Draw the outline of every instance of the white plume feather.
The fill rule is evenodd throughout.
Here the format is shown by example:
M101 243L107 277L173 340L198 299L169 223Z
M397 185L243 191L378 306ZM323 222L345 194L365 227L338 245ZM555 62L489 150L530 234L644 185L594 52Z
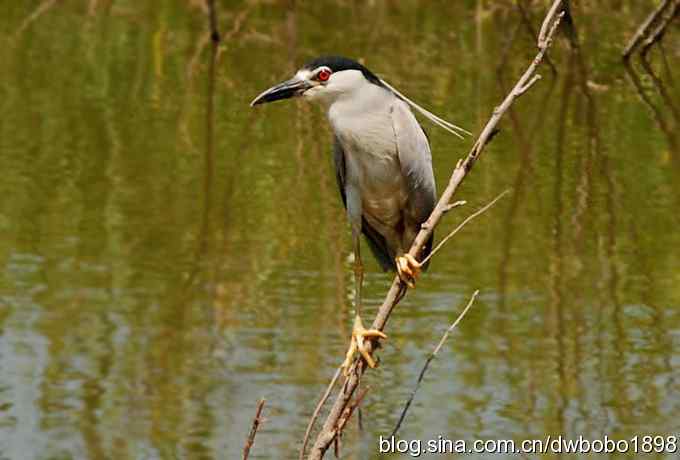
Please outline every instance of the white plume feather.
M390 90L396 95L407 103L417 111L434 123L449 132L457 136L462 139L463 137L460 133L468 135L472 135L472 133L439 117L420 106L416 103L405 96L385 81L381 79L380 81Z

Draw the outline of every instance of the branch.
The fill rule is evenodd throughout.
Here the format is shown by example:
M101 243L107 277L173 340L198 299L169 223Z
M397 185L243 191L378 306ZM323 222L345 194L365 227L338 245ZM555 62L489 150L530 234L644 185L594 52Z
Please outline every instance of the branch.
M531 18L525 6L525 0L517 0L517 6L520 15L521 21L525 26L533 40L537 40L538 36L533 26ZM545 58L545 62L549 67L553 75L557 75L557 70L555 66L552 62L548 55ZM518 24L518 30L520 25ZM501 65L499 68L503 66Z
M641 53L643 57L647 54L652 45L659 42L662 39L667 27L670 23L680 12L680 1L676 0L672 8L667 15L660 20L659 21L658 25L654 31L650 32L648 38L643 42Z
M254 439L260 426L264 420L260 417L265 403L265 399L261 399L258 404L255 416L252 423L251 429L247 438L243 449L243 453L242 460L247 460L249 456L250 450L254 443Z
M409 250L409 254L415 257L421 250L444 214L459 186L472 168L495 132L499 122L517 97L517 88L524 88L533 77L537 68L543 60L558 26L564 14L563 12L557 13L563 0L555 0L541 27L538 45L539 51L524 73L502 103L494 111L465 160L459 163L454 170L447 186L430 216L422 227ZM308 458L314 460L321 460L338 434L337 427L344 410L351 400L365 369L365 362L359 359L351 366L349 375L318 434ZM393 309L404 294L406 288L396 275L385 299L380 307L371 327L380 330L384 329ZM369 352L373 347L373 343L368 343Z
M57 0L45 0L22 22L20 26L14 34L14 38L17 39L28 27L30 25L44 14L57 3Z
M457 207L465 205L467 203L465 200L461 200L447 205L445 209L445 212L448 212Z
M540 74L536 74L525 85L516 89L516 96L518 97L522 95L532 87L536 82L542 78Z
M421 261L421 264L424 264L434 256L434 254L440 250L442 246L468 223L475 218L483 213L491 207L501 198L507 194L511 190L505 190L490 202L486 205L466 218L437 245L430 253L426 258ZM444 210L448 211L448 207Z
M391 434L391 437L395 437L412 403L428 368L430 364L434 359L450 334L456 327L473 304L480 290L476 290L472 295L466 306L454 322L448 328L433 351L428 357L420 373L415 386L403 409L396 425Z
M555 30L559 23L567 5L562 5L562 2L558 0L554 2L545 17L540 29L537 40L538 48L544 50L549 47ZM557 21L553 22L558 10L562 10L559 17L558 16Z
M335 457L338 458L340 457L340 441L345 427L354 412L359 406L363 400L365 396L370 389L370 387L367 387L363 390L362 390L353 403L348 406L344 411L343 415L340 420L338 424L337 429L338 433L334 440L335 448Z
M299 460L303 460L305 451L308 444L309 437L311 433L313 427L323 406L330 395L341 373L342 367L338 367L332 379L324 393L318 403L308 424L303 441L299 456Z
M672 0L663 0L655 10L650 13L643 23L639 26L634 35L630 40L622 53L623 60L628 60L633 52L644 38L648 36L650 29L667 8L671 4Z

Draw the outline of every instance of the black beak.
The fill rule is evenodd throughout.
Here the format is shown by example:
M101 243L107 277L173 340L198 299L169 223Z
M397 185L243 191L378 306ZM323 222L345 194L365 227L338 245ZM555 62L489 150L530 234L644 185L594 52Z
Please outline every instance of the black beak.
M305 90L309 89L312 85L306 81L295 77L286 81L285 81L270 88L258 95L251 103L251 107L257 105L261 104L289 98L301 95Z

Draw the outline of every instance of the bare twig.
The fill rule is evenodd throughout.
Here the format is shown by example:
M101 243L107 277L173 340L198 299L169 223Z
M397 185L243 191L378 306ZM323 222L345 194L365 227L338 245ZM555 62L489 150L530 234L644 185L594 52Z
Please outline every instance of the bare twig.
M414 388L401 413L397 423L391 434L391 438L395 436L400 428L420 386L426 372L430 364L434 359L440 350L450 334L457 326L470 308L474 302L480 290L476 290L472 295L466 306L453 323L449 326L432 352L428 357L419 375Z
M460 200L453 203L447 205L445 209L445 212L448 212L457 207L463 206L464 205L468 203L464 200Z
M460 162L454 170L447 186L430 216L417 235L409 251L412 256L417 256L431 236L434 229L444 214L459 186L472 168L493 135L497 130L497 125L517 97L516 90L524 87L533 77L538 67L542 62L564 13L559 11L562 0L555 0L544 20L538 44L539 51L524 73L499 107L495 109L464 161ZM320 460L338 435L337 425L358 386L360 378L365 370L365 363L361 360L356 360L350 369L349 376L338 395L316 439L308 457L311 460ZM405 287L396 275L391 286L370 328L384 330L393 309L405 292ZM368 348L372 349L373 345L369 343Z
M520 15L521 21L525 26L527 30L533 39L537 41L538 40L538 36L533 26L531 17L527 10L523 0L518 0L517 5ZM553 75L557 75L557 70L555 66L552 62L548 55L545 58L545 62L549 67ZM498 66L502 68L502 65Z
M14 36L15 39L25 31L33 22L39 18L44 14L58 2L58 0L45 0L22 22L20 26L15 33Z
M247 7L236 15L233 21L233 25L231 29L227 32L223 38L225 42L233 39L242 29L244 23L247 17L251 10L251 7Z
M337 428L338 433L334 440L334 453L336 458L340 457L340 444L343 432L346 425L348 421L351 417L354 411L358 408L360 412L359 406L363 400L368 391L369 391L370 387L366 387L365 389L361 391L355 401L346 408Z
M440 241L438 245L432 250L428 256L423 259L422 264L424 264L434 256L442 247L449 240L465 226L469 222L476 217L483 213L492 206L499 200L505 196L511 190L505 190L499 195L486 205L471 214L462 222Z
M255 437L259 428L263 421L261 415L266 399L261 399L258 403L255 416L252 423L251 429L247 438L243 449L243 453L242 460L247 460L250 454L250 450L253 446Z
M637 47L649 34L651 28L663 14L673 0L663 0L655 10L651 12L642 24L638 28L633 36L622 53L623 60L628 60L633 52Z
M370 387L365 387L359 394L353 403L346 408L343 416L340 420L338 426L338 431L339 435L341 435L348 421L351 417L353 413L359 406L367 393L370 389Z
M647 58L644 55L641 59L642 68L650 78L652 84L660 96L663 102L670 110L672 117L677 125L680 125L680 112L676 106L674 99L661 78L655 73L651 64Z
M541 49L546 49L550 44L555 29L559 23L561 16L555 23L553 21L559 9L564 8L561 1L555 1L552 5L545 18L540 29L537 41L538 47Z
M332 379L318 403L309 422L308 423L299 456L299 460L303 460L305 452L312 429L321 410L326 401L330 395L341 373L341 367L338 367Z
M440 242L421 263L424 264L434 256L443 246L446 242L456 234L468 223L472 220L486 211L491 207L501 198L511 191L509 189L504 191L486 205L475 212L462 221L459 225L444 238Z
M652 99L647 93L640 77L629 62L625 62L624 68L639 97L646 106L650 109L658 127L666 136L672 151L678 151L678 147L679 145L673 124L667 119L661 109Z
M660 19L656 28L649 35L642 45L641 53L642 57L646 56L652 45L661 41L666 30L671 21L680 13L680 0L676 0L673 5L668 14L667 14Z
M518 97L522 95L529 89L539 80L542 78L541 75L537 74L532 77L532 79L527 82L524 86L517 88L516 92L516 96Z

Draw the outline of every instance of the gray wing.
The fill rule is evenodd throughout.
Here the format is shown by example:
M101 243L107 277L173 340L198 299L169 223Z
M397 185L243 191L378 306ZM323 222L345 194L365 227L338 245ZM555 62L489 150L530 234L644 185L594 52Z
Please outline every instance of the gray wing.
M389 252L385 238L372 227L362 215L362 232L365 236L371 251L383 269L387 271L395 268L392 262L393 256ZM344 207L347 208L345 187L346 173L345 155L339 140L335 136L334 143L334 162L338 187L341 195Z
M406 224L412 226L413 236L420 230L420 224L426 221L434 208L437 200L436 189L429 144L426 134L405 102L398 100L393 104L391 113L401 171L406 183L408 196L408 205L406 211L408 220ZM421 260L430 253L434 234L425 245L419 257Z
M398 155L402 173L405 179L408 190L410 218L419 223L423 222L428 218L436 203L436 189L429 144L426 135L408 106L405 102L399 100L392 105L392 121L397 143Z

